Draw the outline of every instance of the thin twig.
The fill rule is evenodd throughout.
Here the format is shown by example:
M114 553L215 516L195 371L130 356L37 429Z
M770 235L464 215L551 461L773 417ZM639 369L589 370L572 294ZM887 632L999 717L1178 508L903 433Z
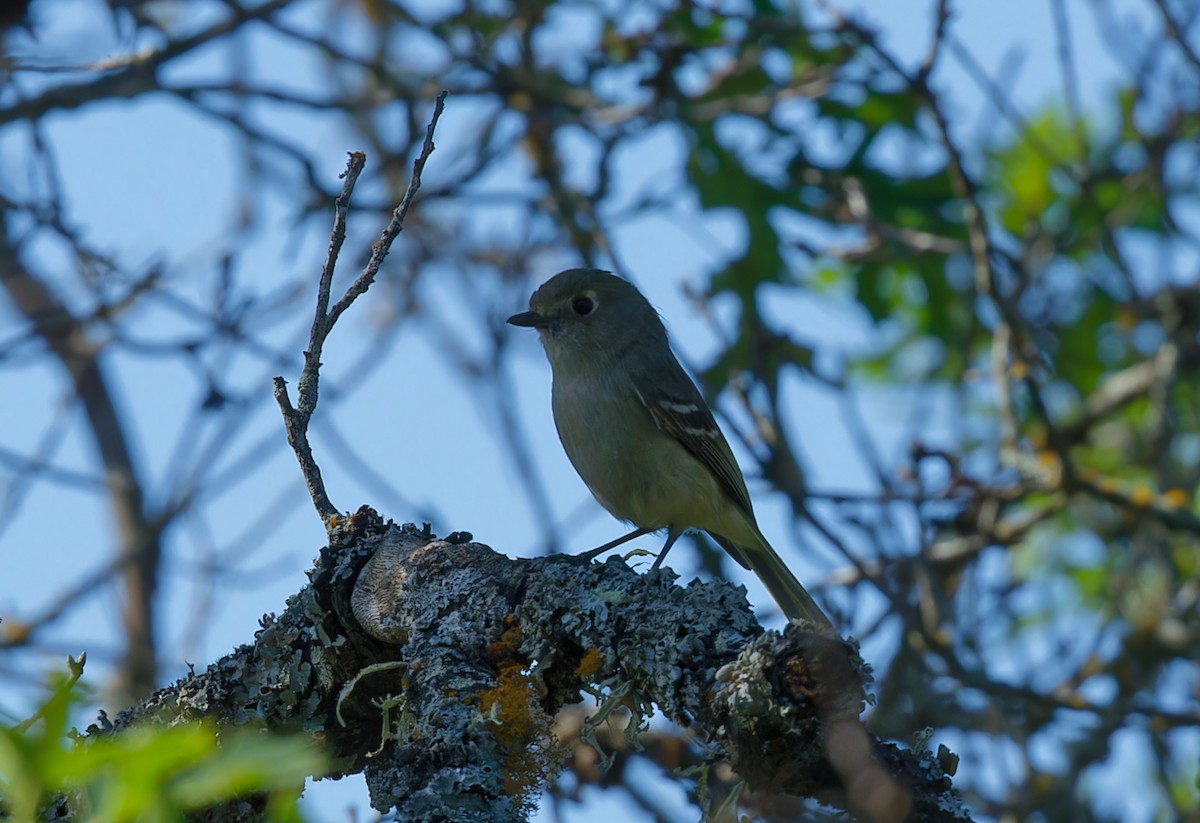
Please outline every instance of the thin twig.
M917 78L920 83L925 84L932 73L941 54L941 47L945 41L948 25L952 15L948 0L938 0L938 4L936 9L934 30L928 51L918 70Z
M292 407L284 379L278 376L274 378L274 396L282 412L288 441L296 455L315 507L325 523L338 515L338 510L329 499L307 437L308 425L318 403L320 358L325 340L339 317L373 282L392 244L403 228L403 222L420 187L422 171L429 156L434 150L433 133L444 108L447 91L438 94L421 152L414 162L413 175L405 192L391 219L374 245L368 265L332 309L328 309L336 263L345 239L350 198L358 178L365 167L366 157L361 151L349 154L342 191L335 201L335 218L326 259L322 269L308 347L305 353L305 364L298 382L296 407Z
M288 441L296 455L315 507L324 522L328 524L330 519L338 516L338 511L329 498L325 490L319 467L314 460L307 436L307 426L308 418L293 407L287 393L286 382L282 376L276 376L273 381L273 394L282 412Z
M433 137L436 125L444 109L444 105L448 92L442 91L436 99L434 113L427 127L425 140L421 152L414 162L413 173L406 191L379 239L372 248L372 254L364 270L329 313L328 320L330 326L373 282L395 239L403 229L403 222L421 184L421 177L426 161L435 148Z
M1186 59L1191 63L1194 68L1200 69L1200 52L1193 48L1187 38L1186 29L1189 27L1187 23L1181 25L1172 15L1164 0L1154 0L1154 4L1157 8L1162 19L1165 30Z
M355 152L349 155L342 192L335 200L335 219L326 260L322 269L308 348L305 352L305 366L299 382L298 397L299 410L306 418L312 414L317 404L320 360L324 342L335 321L327 312L330 300L330 293L337 260L345 238L350 197L366 162L366 154Z
M1064 85L1064 90L1070 119L1070 123L1076 142L1077 159L1081 169L1086 168L1088 159L1088 148L1078 80L1072 46L1072 31L1065 0L1055 0L1051 5L1054 24L1057 54Z

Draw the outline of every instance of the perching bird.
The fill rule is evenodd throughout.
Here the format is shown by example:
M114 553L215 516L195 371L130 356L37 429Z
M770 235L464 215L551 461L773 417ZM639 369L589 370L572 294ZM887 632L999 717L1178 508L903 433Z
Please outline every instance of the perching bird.
M508 323L537 329L553 371L552 407L559 438L573 466L600 504L616 517L637 526L637 530L596 550L603 551L648 532L667 529L667 538L655 567L686 528L706 530L740 565L755 572L789 618L802 618L824 627L832 624L776 553L758 528L743 476L728 445L702 395L672 353L665 328L657 312L633 284L610 273L592 269L570 269L554 276L532 294L529 311L510 316Z

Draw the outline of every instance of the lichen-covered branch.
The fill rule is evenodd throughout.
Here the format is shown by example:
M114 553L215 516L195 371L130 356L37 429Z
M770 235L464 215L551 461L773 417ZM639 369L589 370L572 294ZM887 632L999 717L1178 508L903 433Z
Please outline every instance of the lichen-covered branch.
M863 793L888 783L912 801L912 820L968 820L945 776L930 758L870 739L856 720L864 699L865 669L851 644L797 622L782 634L764 631L756 622L740 588L721 580L680 585L669 569L641 574L616 557L603 564L585 564L567 556L512 560L458 534L442 541L414 528L386 525L368 509L337 523L330 548L323 551L307 587L290 598L282 616L265 618L253 642L118 716L114 731L149 722L170 723L205 717L223 724L260 723L271 729L305 730L331 757L339 774L364 772L374 807L407 820L522 821L563 760L551 732L555 714L589 692L646 716L655 708L679 724L703 729L715 757L726 756L751 788L814 797L857 811L869 820L900 819L874 816L868 799L847 793L858 781L844 766L866 775ZM216 810L210 820L229 819Z

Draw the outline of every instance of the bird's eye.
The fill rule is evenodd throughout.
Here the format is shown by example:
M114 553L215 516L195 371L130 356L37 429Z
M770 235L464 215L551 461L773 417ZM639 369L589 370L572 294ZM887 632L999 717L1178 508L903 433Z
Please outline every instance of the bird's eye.
M581 295L574 298L572 307L576 314L580 316L586 316L592 313L595 308L595 302L592 298L585 295Z

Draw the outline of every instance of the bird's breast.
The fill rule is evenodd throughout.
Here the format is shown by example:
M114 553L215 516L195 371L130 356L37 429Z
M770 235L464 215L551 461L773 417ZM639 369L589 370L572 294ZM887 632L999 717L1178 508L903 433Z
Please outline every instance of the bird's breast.
M589 379L555 377L553 391L553 412L560 439L573 466L600 504L614 516L643 528L701 525L695 522L697 501L716 500L715 481L677 440L659 430L630 383L624 383L609 373L601 377Z

